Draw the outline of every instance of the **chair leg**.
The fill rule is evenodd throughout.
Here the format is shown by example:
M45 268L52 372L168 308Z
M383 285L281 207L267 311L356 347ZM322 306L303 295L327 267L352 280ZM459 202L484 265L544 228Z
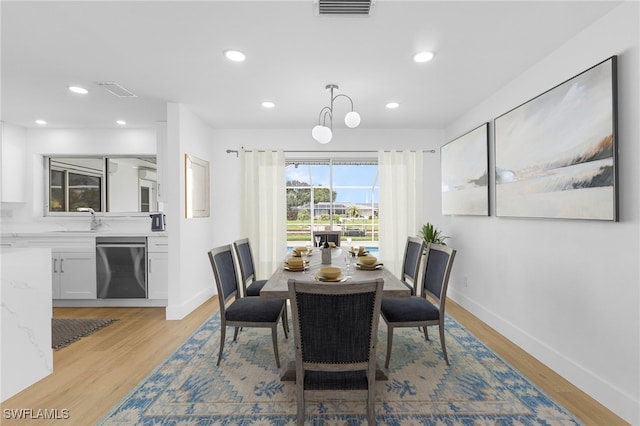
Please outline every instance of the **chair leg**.
M283 309L282 318L283 328L284 334L286 339L288 339L289 326L288 325L288 317L286 305L284 311Z
M368 392L367 410L367 414L368 426L372 426L376 424L375 419L375 399L374 388L375 388L374 384L370 384Z
M442 322L439 326L440 337L441 345L444 356L445 362L446 360L446 365L449 366L450 364L448 358L445 341L444 325Z
M387 323L388 333L387 344L387 348L385 366L388 370L389 365L392 347L393 333L393 327L392 327L388 324Z
M223 351L225 339L226 331L226 326L223 324L221 327L220 337L221 335L219 353L218 360L216 365L219 366L221 359L221 358Z
M304 426L305 411L304 390L304 385L301 380L296 380L297 396L297 426Z
M280 368L280 364L278 348L277 339L277 323L272 326L272 336L274 351L276 362L277 367Z
M236 341L240 327L235 327L234 336L233 340Z
M426 340L429 341L428 331L428 327L426 326L423 327L423 332Z

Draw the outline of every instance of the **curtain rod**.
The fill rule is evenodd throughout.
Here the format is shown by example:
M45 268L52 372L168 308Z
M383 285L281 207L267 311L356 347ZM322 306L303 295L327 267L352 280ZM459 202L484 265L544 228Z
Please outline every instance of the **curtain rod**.
M326 153L330 154L335 153L377 153L379 150L333 150L329 151L325 150L283 150L283 152L288 153ZM435 150L431 149L432 150L409 150L412 152L418 152L435 153ZM235 153L238 157L239 150L226 149L226 153ZM384 152L391 152L394 150L384 150ZM265 150L256 150L259 152L265 152ZM244 152L251 152L254 150L247 150ZM398 152L402 152L402 150L395 150Z

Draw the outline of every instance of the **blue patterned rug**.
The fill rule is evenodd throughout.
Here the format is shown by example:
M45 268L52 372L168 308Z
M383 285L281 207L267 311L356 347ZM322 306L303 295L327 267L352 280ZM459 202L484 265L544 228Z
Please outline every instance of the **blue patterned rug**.
M452 318L446 317L447 345L451 366L447 367L443 359L436 327L430 327L430 341L426 342L421 332L414 328L395 329L388 381L376 382L377 425L580 425L578 420L519 373ZM281 382L274 358L269 329L243 329L236 342L232 341L232 330L228 330L222 363L216 368L220 327L219 316L214 314L127 396L100 421L102 425L296 425L296 399L294 382ZM309 401L306 406L306 423L316 425L366 425L365 403L361 401ZM293 336L286 341L279 327L279 346L282 365L294 360ZM380 324L378 359L383 366L386 347L386 326L381 319Z

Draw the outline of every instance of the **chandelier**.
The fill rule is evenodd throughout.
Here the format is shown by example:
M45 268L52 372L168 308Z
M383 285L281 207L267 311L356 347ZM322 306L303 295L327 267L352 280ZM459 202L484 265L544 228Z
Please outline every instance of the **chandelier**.
M345 97L351 102L351 111L346 114L345 119L345 124L350 128L356 128L360 123L360 115L353 110L353 102L351 98L344 94L338 94L334 96L334 90L340 88L335 84L328 84L325 89L330 90L330 106L326 106L321 109L317 125L312 128L312 135L315 140L321 144L325 144L331 141L333 135L332 133L333 109L334 101L340 97Z

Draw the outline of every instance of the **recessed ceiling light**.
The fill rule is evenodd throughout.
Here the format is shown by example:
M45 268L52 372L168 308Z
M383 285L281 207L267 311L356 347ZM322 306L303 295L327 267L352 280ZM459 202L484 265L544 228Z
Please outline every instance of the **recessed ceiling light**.
M246 58L245 54L243 52L235 50L225 50L224 53L225 57L230 60L236 62L241 62L245 60Z
M126 121L122 120L118 120L115 122L119 125L126 125Z
M390 109L394 109L399 107L399 103L395 102L390 102L386 104L386 108Z
M434 53L426 51L424 52L420 52L416 54L415 54L413 58L415 62L420 63L428 62L429 61L433 59L434 55Z
M77 86L69 86L68 89L73 92L79 94L87 94L88 92L88 90L84 88Z
M46 125L47 123L46 121L41 119L37 119L36 121L35 119L35 123L39 125Z
M273 102L267 101L263 101L261 104L262 107L270 109L275 107L275 104Z

